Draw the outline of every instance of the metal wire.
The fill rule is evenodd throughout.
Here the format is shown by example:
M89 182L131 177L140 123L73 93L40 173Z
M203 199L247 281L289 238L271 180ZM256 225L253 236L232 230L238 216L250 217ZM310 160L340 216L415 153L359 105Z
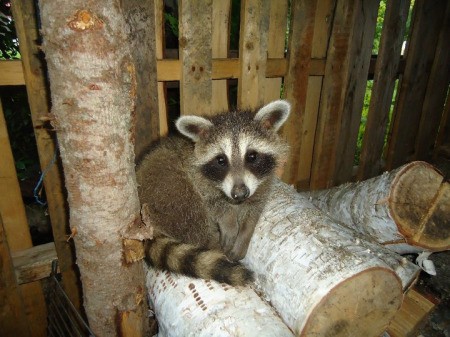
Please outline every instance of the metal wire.
M58 278L57 269L57 260L52 262L52 272L50 278L50 285L48 301L48 337L95 337L88 325L81 316L71 302L62 287Z

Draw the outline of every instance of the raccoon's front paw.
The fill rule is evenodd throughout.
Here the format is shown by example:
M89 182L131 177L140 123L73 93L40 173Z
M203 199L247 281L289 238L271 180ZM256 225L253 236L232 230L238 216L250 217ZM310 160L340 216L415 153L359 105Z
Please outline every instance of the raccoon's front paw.
M245 256L247 251L247 247L243 247L239 245L235 244L231 250L227 253L226 254L228 258L234 261L237 261L243 259Z
M223 251L227 257L231 259L230 255L233 248L235 242L235 238L234 238L230 236L226 236L222 235L221 238L221 246Z

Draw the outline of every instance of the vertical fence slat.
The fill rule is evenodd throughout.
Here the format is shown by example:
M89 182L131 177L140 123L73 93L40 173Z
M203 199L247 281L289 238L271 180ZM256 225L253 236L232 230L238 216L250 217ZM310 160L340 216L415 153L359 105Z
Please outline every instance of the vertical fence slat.
M428 84L426 91L421 120L418 135L416 139L416 152L415 159L420 160L426 160L430 158L432 153L439 127L448 90L448 86L450 78L450 3L448 1L442 29L439 38Z
M22 0L16 0L11 4L17 33L20 42L19 46L21 55L32 121L34 128L41 169L43 172L52 161L56 150L54 139L49 131L44 127L44 123L39 119L43 117L51 117L47 99L47 88L45 78L45 71L42 63L38 56L40 52L37 44L39 40L35 13L34 2ZM52 165L48 170L44 178L44 182L49 214L52 226L53 235L61 272L63 276L63 284L72 302L77 308L81 308L81 291L78 285L78 269L75 263L75 258L73 242L67 242L67 235L69 227L64 191L64 179L58 165Z
M5 236L8 240L8 245L11 252L15 252L32 247L32 243L22 198L11 149L5 120L2 107L0 101L0 151L1 155L0 166L0 212L2 219L5 232ZM46 311L43 291L39 282L34 282L20 286L20 291L27 316L27 321L23 323L29 326L36 336L45 336L46 323Z
M311 177L311 188L316 189L329 187L344 179L348 179L351 173L356 142L357 130L364 96L364 92L370 59L370 53L378 5L378 1L347 1L339 0L337 3L326 64L315 143Z
M194 1L180 0L179 5L179 50L180 60L182 68L181 72L180 91L180 111L182 115L191 114L211 114L212 84L211 74L212 70L212 52L211 48L212 34L212 0L200 0Z
M155 25L155 51L157 60L160 60L164 58L164 0L155 0L154 3ZM165 84L164 82L158 82L157 88L158 94L159 128L160 136L166 136L168 133L167 103Z
M354 158L357 146L357 141L367 81L377 19L378 9L380 0L366 0L358 2L356 9L352 31L351 44L349 53L349 69L347 81L344 91L344 101L341 122L339 126L340 130L336 152L336 167L334 175L334 184L341 184L350 181L352 178L354 162Z
M314 143L317 125L317 121L319 110L323 79L323 76L309 76L308 81L305 108L305 116L301 124L302 135L300 152L298 155L300 159L296 180L296 185L298 189L305 190L309 189L314 147ZM316 13L314 25L314 34L311 55L312 59L325 59L327 54L328 44L331 31L331 23L333 22L334 10L336 0L317 1ZM302 82L298 85L304 85Z
M238 84L238 107L242 109L260 107L264 102L264 87L267 56L267 48L269 24L270 2L261 0L242 0L241 5L240 44L240 50L239 54L240 60L240 76Z
M21 293L17 283L13 264L4 228L2 218L0 212L0 294L0 326L2 331L2 335L7 336L27 337L31 336L28 324L26 322L25 306L24 306ZM1 110L0 114L4 114Z
M447 98L445 105L444 110L442 117L440 126L439 131L436 142L436 150L438 150L440 146L446 144L450 146L450 95L448 95Z
M345 86L345 73L348 67L346 63L346 55L349 48L349 39L351 32L353 20L353 13L355 5L355 1L350 1L338 0L335 9L332 32L330 39L325 68L325 73L323 82L320 106L315 140L313 160L311 171L311 175L310 188L317 189L328 187L333 185L332 177L335 166L335 148L339 137L338 128L342 112L342 95L341 91Z
M409 8L410 0L400 0L398 1L388 1L387 4L380 43L379 51L376 63L371 99L369 107L367 122L363 139L358 176L358 180L363 180L379 174L382 168L382 156L389 115L400 58L403 40Z
M229 35L231 0L213 0L212 19L212 58L227 58L229 46ZM229 108L228 103L227 80L212 80L212 100L211 104L213 113L223 111L227 111Z
M413 158L415 145L415 141L417 134L424 100L431 67L435 52L440 30L444 17L447 0L441 0L429 1L423 0L415 1L414 18L410 43L408 48L405 69L399 88L399 94L397 99L388 147L387 159L387 170L393 169L405 163Z
M158 94L157 88L156 65L155 16L155 8L152 2L137 0L126 0L123 4L127 24L129 28L132 43L131 52L134 61L136 81L135 119L135 156L139 158L150 144L159 137Z
M287 74L285 78L285 97L292 103L291 113L290 117L283 129L283 133L290 143L290 157L287 163L283 176L283 180L291 184L297 184L297 177L301 161L300 154L304 145L303 142L307 126L304 122L307 117L305 112L311 54L314 31L314 21L317 2L300 0L292 2L291 11L291 23L290 38L288 56L288 65Z
M285 37L287 26L287 21L288 1L284 0L283 1L271 2L270 5L270 19L268 37L268 47L267 54L268 58L283 58L285 50ZM264 85L264 104L280 98L282 78L266 78Z

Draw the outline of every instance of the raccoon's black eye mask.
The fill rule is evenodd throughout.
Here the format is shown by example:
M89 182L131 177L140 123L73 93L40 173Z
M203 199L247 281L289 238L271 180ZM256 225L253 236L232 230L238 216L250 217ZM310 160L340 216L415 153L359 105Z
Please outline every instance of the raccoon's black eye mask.
M222 155L218 155L205 164L201 166L201 171L204 176L209 179L213 181L220 182L224 180L228 172L228 160L226 156Z
M245 158L245 167L253 174L257 177L261 178L272 173L276 166L276 160L274 156L270 154L257 152L258 151L251 150L246 153Z

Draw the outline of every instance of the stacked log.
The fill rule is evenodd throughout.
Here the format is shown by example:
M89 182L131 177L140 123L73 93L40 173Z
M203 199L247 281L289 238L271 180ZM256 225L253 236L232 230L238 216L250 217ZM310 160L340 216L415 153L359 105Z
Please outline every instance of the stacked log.
M239 336L270 337L276 336L285 337L293 337L292 333L270 305L264 301L249 287L234 288L225 284L220 284L216 282L190 278L165 272L157 271L150 268L147 277L147 286L149 290L151 303L159 323L159 337L200 336L210 337L214 336L227 337Z
M310 197L311 202L334 218L347 224L356 231L370 236L379 243L401 254L410 253L415 253L427 250L434 252L450 249L450 184L437 169L425 162L416 161L374 178L358 183L349 183L327 190L307 192L302 195Z
M165 272L149 271L147 280L151 301L160 325L160 336L228 336L235 335L258 336L286 336L292 331L297 335L308 336L328 335L333 336L377 336L382 333L401 304L403 292L417 275L418 268L405 259L331 218L311 204L306 196L300 195L292 188L280 182L275 189L275 195L267 205L253 236L244 263L255 272L256 280L254 288L233 288L210 281L195 280ZM265 300L261 300L255 291Z

